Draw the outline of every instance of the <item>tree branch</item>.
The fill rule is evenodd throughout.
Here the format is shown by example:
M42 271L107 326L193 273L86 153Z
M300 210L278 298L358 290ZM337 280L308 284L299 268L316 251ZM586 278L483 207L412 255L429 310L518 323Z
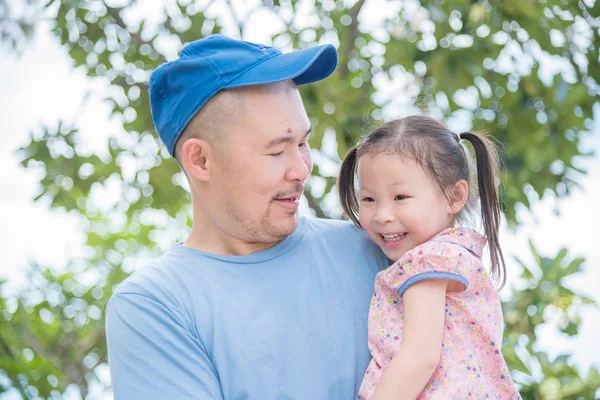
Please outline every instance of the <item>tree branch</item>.
M305 191L304 194L308 202L310 208L315 211L317 217L320 218L328 218L325 214L320 206L310 192L311 191Z
M365 0L359 0L350 10L351 23L348 27L348 39L345 43L344 47L340 53L346 57L347 57L350 52L353 48L356 40L358 36L358 16L361 10L365 3ZM339 71L338 73L342 79L346 79L348 74L348 62L347 58L345 63L340 63Z
M105 331L103 328L99 328L97 332L90 338L86 338L80 342L78 346L76 346L76 350L78 355L78 359L82 359L101 341L105 340Z
M238 17L234 7L230 0L227 0L226 2L231 14L233 20L239 32L240 38L244 38L242 36L244 24L240 21L239 17Z
M74 369L72 364L67 359L63 360L53 352L47 350L30 330L28 325L29 317L26 312L23 303L19 302L19 311L22 321L20 325L21 330L26 343L39 356L47 360L54 365L54 367L61 371L66 375L68 382L77 384L80 389L87 391L87 387L84 388L85 384L85 373L81 374L78 367ZM78 365L82 360L77 360Z
M16 358L15 357L13 352L12 351L12 350L6 341L0 335L0 346L5 354L9 356L12 359Z

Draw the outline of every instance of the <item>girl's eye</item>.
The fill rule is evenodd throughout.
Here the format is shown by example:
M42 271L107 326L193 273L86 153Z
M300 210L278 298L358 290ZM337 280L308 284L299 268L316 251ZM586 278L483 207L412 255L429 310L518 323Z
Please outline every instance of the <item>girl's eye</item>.
M303 142L305 143L300 143L298 146L298 147L303 148L309 147L308 146L308 142Z
M395 200L403 200L407 198L407 196L405 195L397 195L395 198Z
M376 201L372 198L370 197L366 197L362 199L362 201L367 202L372 202Z

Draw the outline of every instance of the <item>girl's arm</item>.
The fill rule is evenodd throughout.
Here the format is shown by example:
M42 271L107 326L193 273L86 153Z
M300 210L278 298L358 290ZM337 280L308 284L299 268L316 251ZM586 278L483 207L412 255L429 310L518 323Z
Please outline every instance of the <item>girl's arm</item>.
M392 400L416 399L427 384L439 363L441 352L444 329L445 309L445 298L449 281L442 279L427 279L411 285L403 294L404 310L404 318L401 348L385 370L382 378L376 390L372 400Z

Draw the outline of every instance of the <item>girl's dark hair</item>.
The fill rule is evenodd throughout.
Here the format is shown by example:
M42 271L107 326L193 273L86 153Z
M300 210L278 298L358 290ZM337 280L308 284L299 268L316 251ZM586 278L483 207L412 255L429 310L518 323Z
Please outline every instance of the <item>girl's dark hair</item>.
M506 267L502 251L499 244L499 231L501 212L498 190L499 160L495 143L488 137L480 133L471 132L461 133L460 138L470 142L476 163L472 168L476 168L477 184L469 180L469 165L473 155L467 153L460 144L459 137L437 120L422 116L412 116L388 122L373 130L361 139L349 152L342 163L338 181L338 192L344 215L360 227L359 216L359 206L355 184L357 168L360 158L366 154L390 154L413 160L423 168L427 175L435 181L449 200L452 195L450 192L461 179L469 183L469 198L466 205L457 215L457 220L463 222L476 209L478 197L480 201L482 221L489 246L491 262L491 276L501 289L506 282Z

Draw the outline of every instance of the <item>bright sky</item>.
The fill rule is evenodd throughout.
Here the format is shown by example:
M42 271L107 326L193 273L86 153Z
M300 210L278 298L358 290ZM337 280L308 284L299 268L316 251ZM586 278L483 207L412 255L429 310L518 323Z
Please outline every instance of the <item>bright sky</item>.
M91 90L92 94L79 117L78 124L89 145L95 149L103 149L105 135L119 132L119 121L110 121L108 108L99 101L105 89L101 81L92 82L79 71L72 71L68 57L46 31L40 30L34 42L20 59L7 55L6 50L0 50L0 107L3 127L0 131L0 227L0 279L7 279L14 285L23 284L23 271L29 260L60 268L67 260L81 253L82 239L78 218L63 212L50 212L45 204L31 202L37 191L35 174L20 167L15 150L27 143L28 132L39 129L42 124L54 126L59 118L70 120L80 107L86 92ZM530 261L527 240L531 237L542 254L552 256L563 246L568 248L572 257L581 256L587 259L586 272L569 283L571 287L579 289L600 302L597 285L600 280L600 158L596 157L581 163L591 172L581 180L582 188L560 203L561 216L551 213L556 199L549 198L541 202L534 202L535 216L520 214L525 222L516 234L506 234L504 241L505 253L518 254L523 260ZM552 354L563 351L572 351L575 355L574 359L585 372L592 363L600 368L600 348L597 344L600 328L599 312L588 306L577 342L571 341L543 331L537 332L541 342ZM600 153L600 110L596 110L596 122L593 133L586 137L585 148ZM14 393L0 398L15 398ZM515 276L518 272L514 270L509 275Z

